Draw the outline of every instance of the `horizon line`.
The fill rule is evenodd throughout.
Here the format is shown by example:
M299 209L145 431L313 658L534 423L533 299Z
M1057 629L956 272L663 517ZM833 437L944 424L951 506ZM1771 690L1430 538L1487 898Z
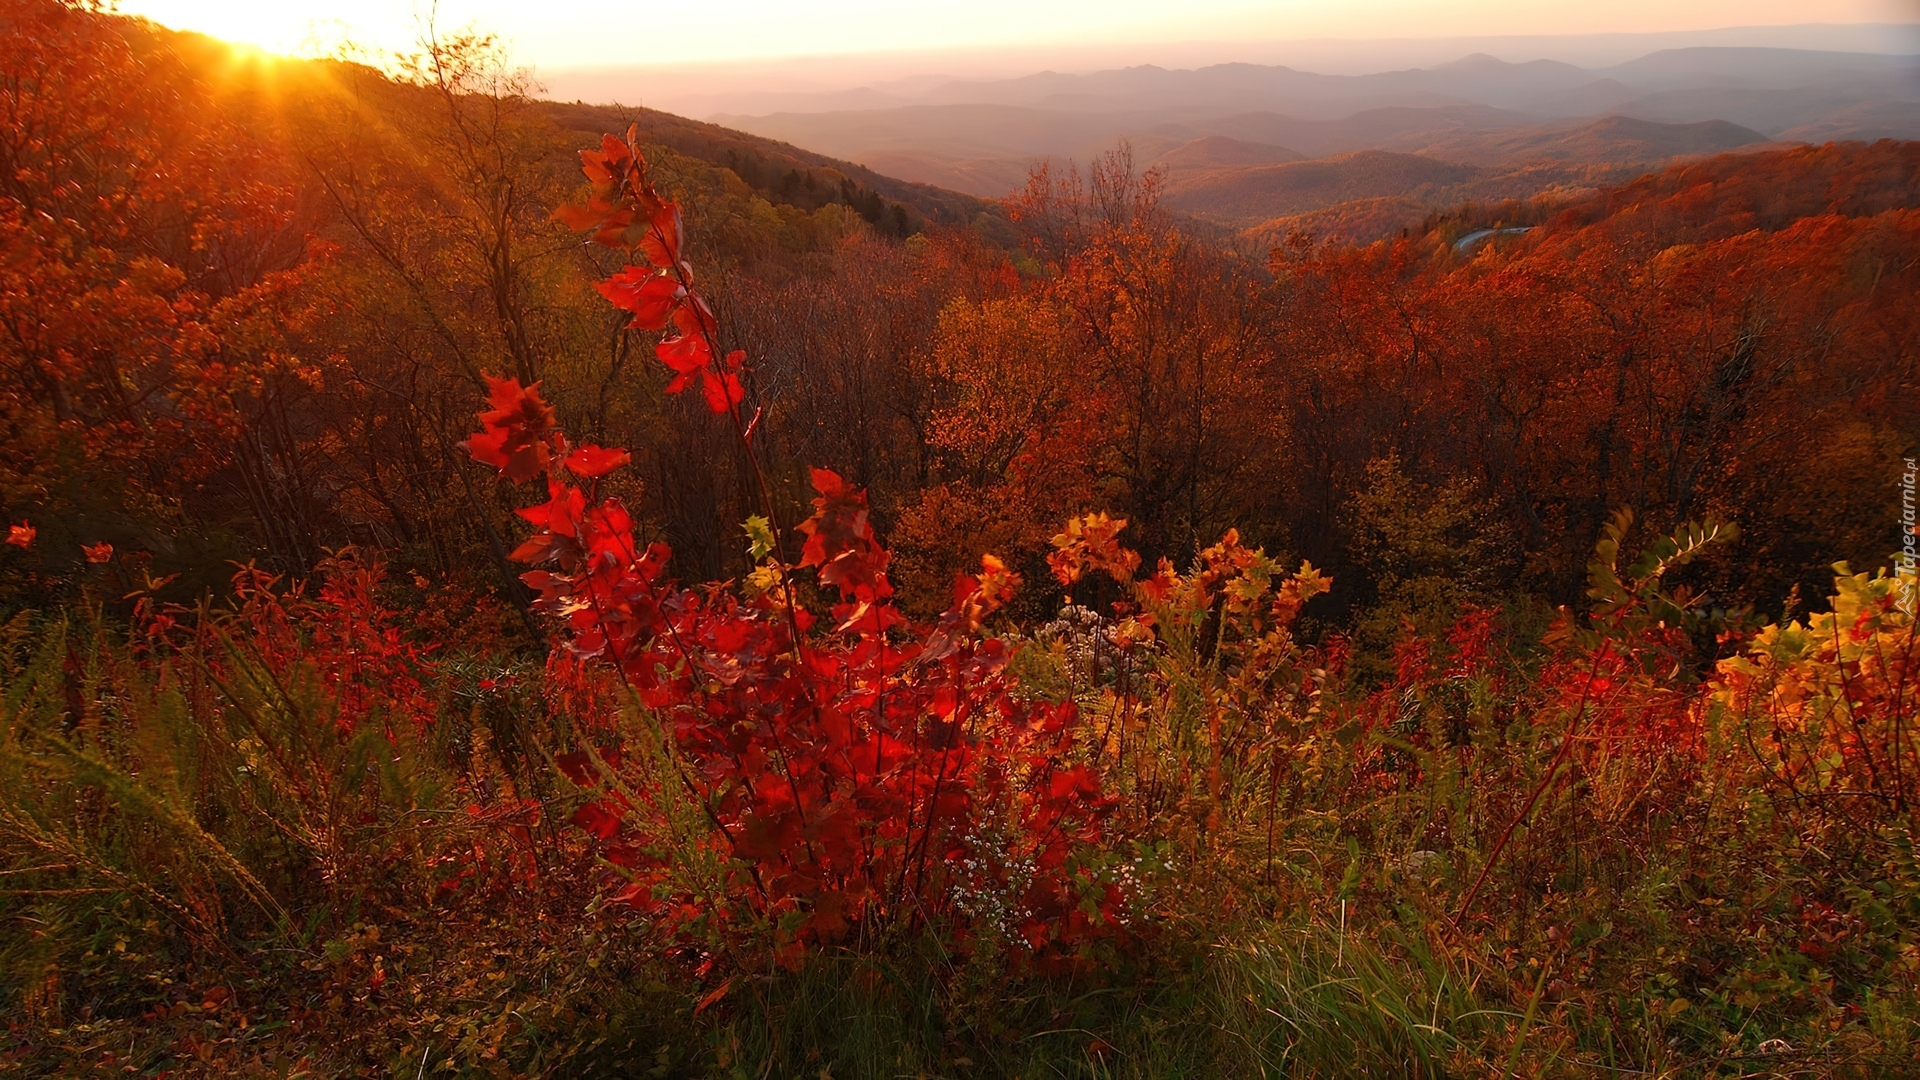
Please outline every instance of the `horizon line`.
M831 62L845 59L975 57L985 54L1016 56L1023 53L1108 51L1143 46L1172 49L1224 46L1246 49L1333 44L1349 47L1360 45L1436 45L1453 42L1592 40L1715 35L1751 31L1777 31L1807 29L1891 29L1920 33L1920 19L1909 21L1759 23L1690 30L1642 31L1597 31L1581 33L1491 34L1460 34L1417 36L1264 38L1250 41L1213 38L1196 38L1167 41L1119 41L1088 43L1026 43L1003 45L960 45L942 48L882 48L836 52L773 53L717 59L611 64L606 63L530 65L533 70L572 73L708 69L769 63ZM1914 41L1912 51L1897 49L1884 52L1826 49L1793 49L1782 46L1704 46L1718 48L1779 48L1785 51L1858 53L1868 55L1920 57L1920 40ZM1246 61L1221 61L1203 66L1256 62ZM1161 65L1145 62L1123 67L1153 67Z

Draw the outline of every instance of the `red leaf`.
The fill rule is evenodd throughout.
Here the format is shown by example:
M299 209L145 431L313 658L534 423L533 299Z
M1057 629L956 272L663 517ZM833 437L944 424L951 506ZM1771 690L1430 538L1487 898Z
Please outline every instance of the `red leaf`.
M632 457L627 451L617 448L605 448L592 444L585 444L569 455L565 462L566 468L579 476L593 478L603 476L615 469L628 464Z
M1085 766L1080 766L1055 772L1049 781L1049 796L1057 800L1075 794L1097 797L1099 789L1098 779L1091 769Z
M663 329L685 290L671 277L658 274L652 268L629 266L595 287L616 307L633 313L632 326L650 330Z
M588 802L580 807L572 817L572 823L596 838L603 841L610 840L620 832L620 822L618 817L599 802Z
M508 556L511 561L530 564L544 561L552 551L555 544L555 537L549 533L540 533L531 537L515 548ZM543 586L529 582L535 589Z
M87 562L91 564L103 564L109 562L113 555L113 548L111 544L103 541L92 545L82 544L81 548Z
M731 407L741 401L744 396L744 389L737 376L730 372L722 376L717 376L709 369L705 369L701 371L702 381L702 388L708 407L715 413L727 413Z
M611 134L603 135L601 151L585 150L580 152L583 170L588 178L598 186L605 187L613 182L613 171L632 157L630 150L624 142Z
M717 322L711 310L701 298L696 295L688 295L689 302L681 305L673 311L674 324L684 333L690 335L711 334L717 330Z
M550 478L548 484L550 497L548 502L517 509L516 513L524 519L553 533L569 537L578 537L578 525L585 512L585 498L580 489L561 485Z
M25 549L31 546L37 534L37 529L25 521L10 527L6 543Z
M554 431L555 416L552 410L540 397L537 384L523 388L514 378L498 379L488 376L490 399L495 408L478 415L485 429L459 445L478 461L496 468L514 482L523 482L546 470L550 462L548 440Z
M673 371L684 375L709 365L712 358L711 349L703 334L682 334L664 339L656 345L656 356Z
M849 493L849 487L839 475L831 470L814 467L810 469L810 481L819 494L828 499L839 499L847 497ZM819 500L816 500L816 507L819 508Z
M669 256L667 262L671 263L681 248L681 215L677 204L670 202L663 202L651 216L652 231L651 235L664 246Z
M626 237L631 227L635 215L633 210L629 208L613 209L606 214L591 238L592 242L609 247L617 247L626 246Z
M650 226L640 243L641 249L654 266L664 268L674 266L679 260L682 241L681 217L677 203L663 202L655 210L650 219ZM686 267L682 265L681 272L686 273Z
M844 598L880 599L893 593L884 573L889 555L878 543L870 523L865 493L854 489L834 472L813 468L812 481L820 496L813 501L817 512L798 527L809 538L803 547L801 565L818 567L821 584L839 587Z

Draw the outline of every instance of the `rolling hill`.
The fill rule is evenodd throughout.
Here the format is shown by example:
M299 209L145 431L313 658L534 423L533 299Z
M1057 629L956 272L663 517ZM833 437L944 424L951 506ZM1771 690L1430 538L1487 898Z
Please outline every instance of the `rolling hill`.
M1456 202L1525 199L1544 193L1566 193L1626 181L1662 163L1734 150L1775 145L1760 133L1719 120L1675 126L1616 116L1575 126L1539 125L1487 133L1464 132L1405 152L1389 150L1348 151L1316 159L1268 164L1234 164L1234 148L1252 145L1214 135L1200 141L1215 152L1162 156L1167 165L1166 202L1170 208L1235 228L1259 228L1263 235L1300 229L1328 239L1371 240L1415 223L1435 208Z
M1816 143L1838 140L1871 141L1878 138L1920 139L1920 103L1908 101L1872 100L1847 107L1820 120L1783 131L1777 136L1780 140Z
M1313 210L1355 200L1388 197L1420 201L1479 177L1481 169L1426 157L1368 149L1322 159L1206 171L1193 174L1173 173L1166 184L1164 202L1171 208L1229 224L1251 224L1280 215Z
M1771 142L1766 135L1721 119L1684 124L1666 124L1614 114L1580 126L1549 125L1442 139L1419 149L1424 154L1447 160L1487 164L1532 161L1577 162L1591 164L1653 164L1679 157L1712 154Z
M844 201L870 216L898 205L906 210L910 229L922 221L943 224L976 224L983 216L1004 226L1004 214L997 202L957 191L887 175L867 166L835 158L769 138L655 110L542 101L540 108L563 130L577 133L589 143L603 133L623 130L630 124L637 126L647 141L733 172L752 189L774 202L810 207L833 201Z
M1230 167L1281 164L1306 160L1306 155L1286 147L1267 143L1241 141L1224 135L1209 135L1178 146L1160 155L1154 163L1172 173Z

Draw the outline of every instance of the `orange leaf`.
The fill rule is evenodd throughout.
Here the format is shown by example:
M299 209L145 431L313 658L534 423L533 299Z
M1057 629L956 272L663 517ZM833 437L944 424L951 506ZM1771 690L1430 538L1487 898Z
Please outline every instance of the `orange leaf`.
M694 1011L696 1015L722 998L729 992L734 984L734 978L730 977L719 986L702 997L696 1006Z
M606 216L592 207L575 204L561 204L553 213L553 218L575 231L583 231L597 227Z

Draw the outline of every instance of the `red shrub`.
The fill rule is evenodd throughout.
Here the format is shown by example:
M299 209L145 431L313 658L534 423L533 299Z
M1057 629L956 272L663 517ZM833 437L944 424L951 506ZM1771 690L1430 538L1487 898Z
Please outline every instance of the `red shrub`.
M568 654L615 671L657 730L654 745L612 733L559 759L573 780L598 792L573 818L626 880L614 897L680 928L771 931L781 958L792 960L808 942L866 939L890 924L933 923L962 937L988 930L1053 956L1106 930L1118 895L1075 861L1076 849L1096 839L1106 806L1094 770L1077 762L1075 706L1035 704L1011 697L1006 643L980 634L982 622L1010 597L1019 579L989 555L978 575L956 581L953 606L932 626L915 626L896 608L864 494L827 470L814 470L815 514L798 527L805 539L798 563L782 562L779 535L764 518L748 522L761 564L738 593L716 583L688 589L666 577L667 547L639 547L625 506L599 494L600 477L628 460L623 451L570 446L535 388L494 379L492 405L468 451L517 483L545 474L547 501L518 511L536 529L513 556L536 567L522 576L539 594L534 607L563 623ZM673 330L656 348L678 391L699 384L712 411L729 415L758 474L737 351L718 361L713 318L680 254L679 211L650 187L644 162L630 143L612 137L582 157L598 191L587 207L566 210L564 220L647 260L616 273L600 290L643 331ZM820 591L838 597L824 619L797 601L794 571L811 568Z

